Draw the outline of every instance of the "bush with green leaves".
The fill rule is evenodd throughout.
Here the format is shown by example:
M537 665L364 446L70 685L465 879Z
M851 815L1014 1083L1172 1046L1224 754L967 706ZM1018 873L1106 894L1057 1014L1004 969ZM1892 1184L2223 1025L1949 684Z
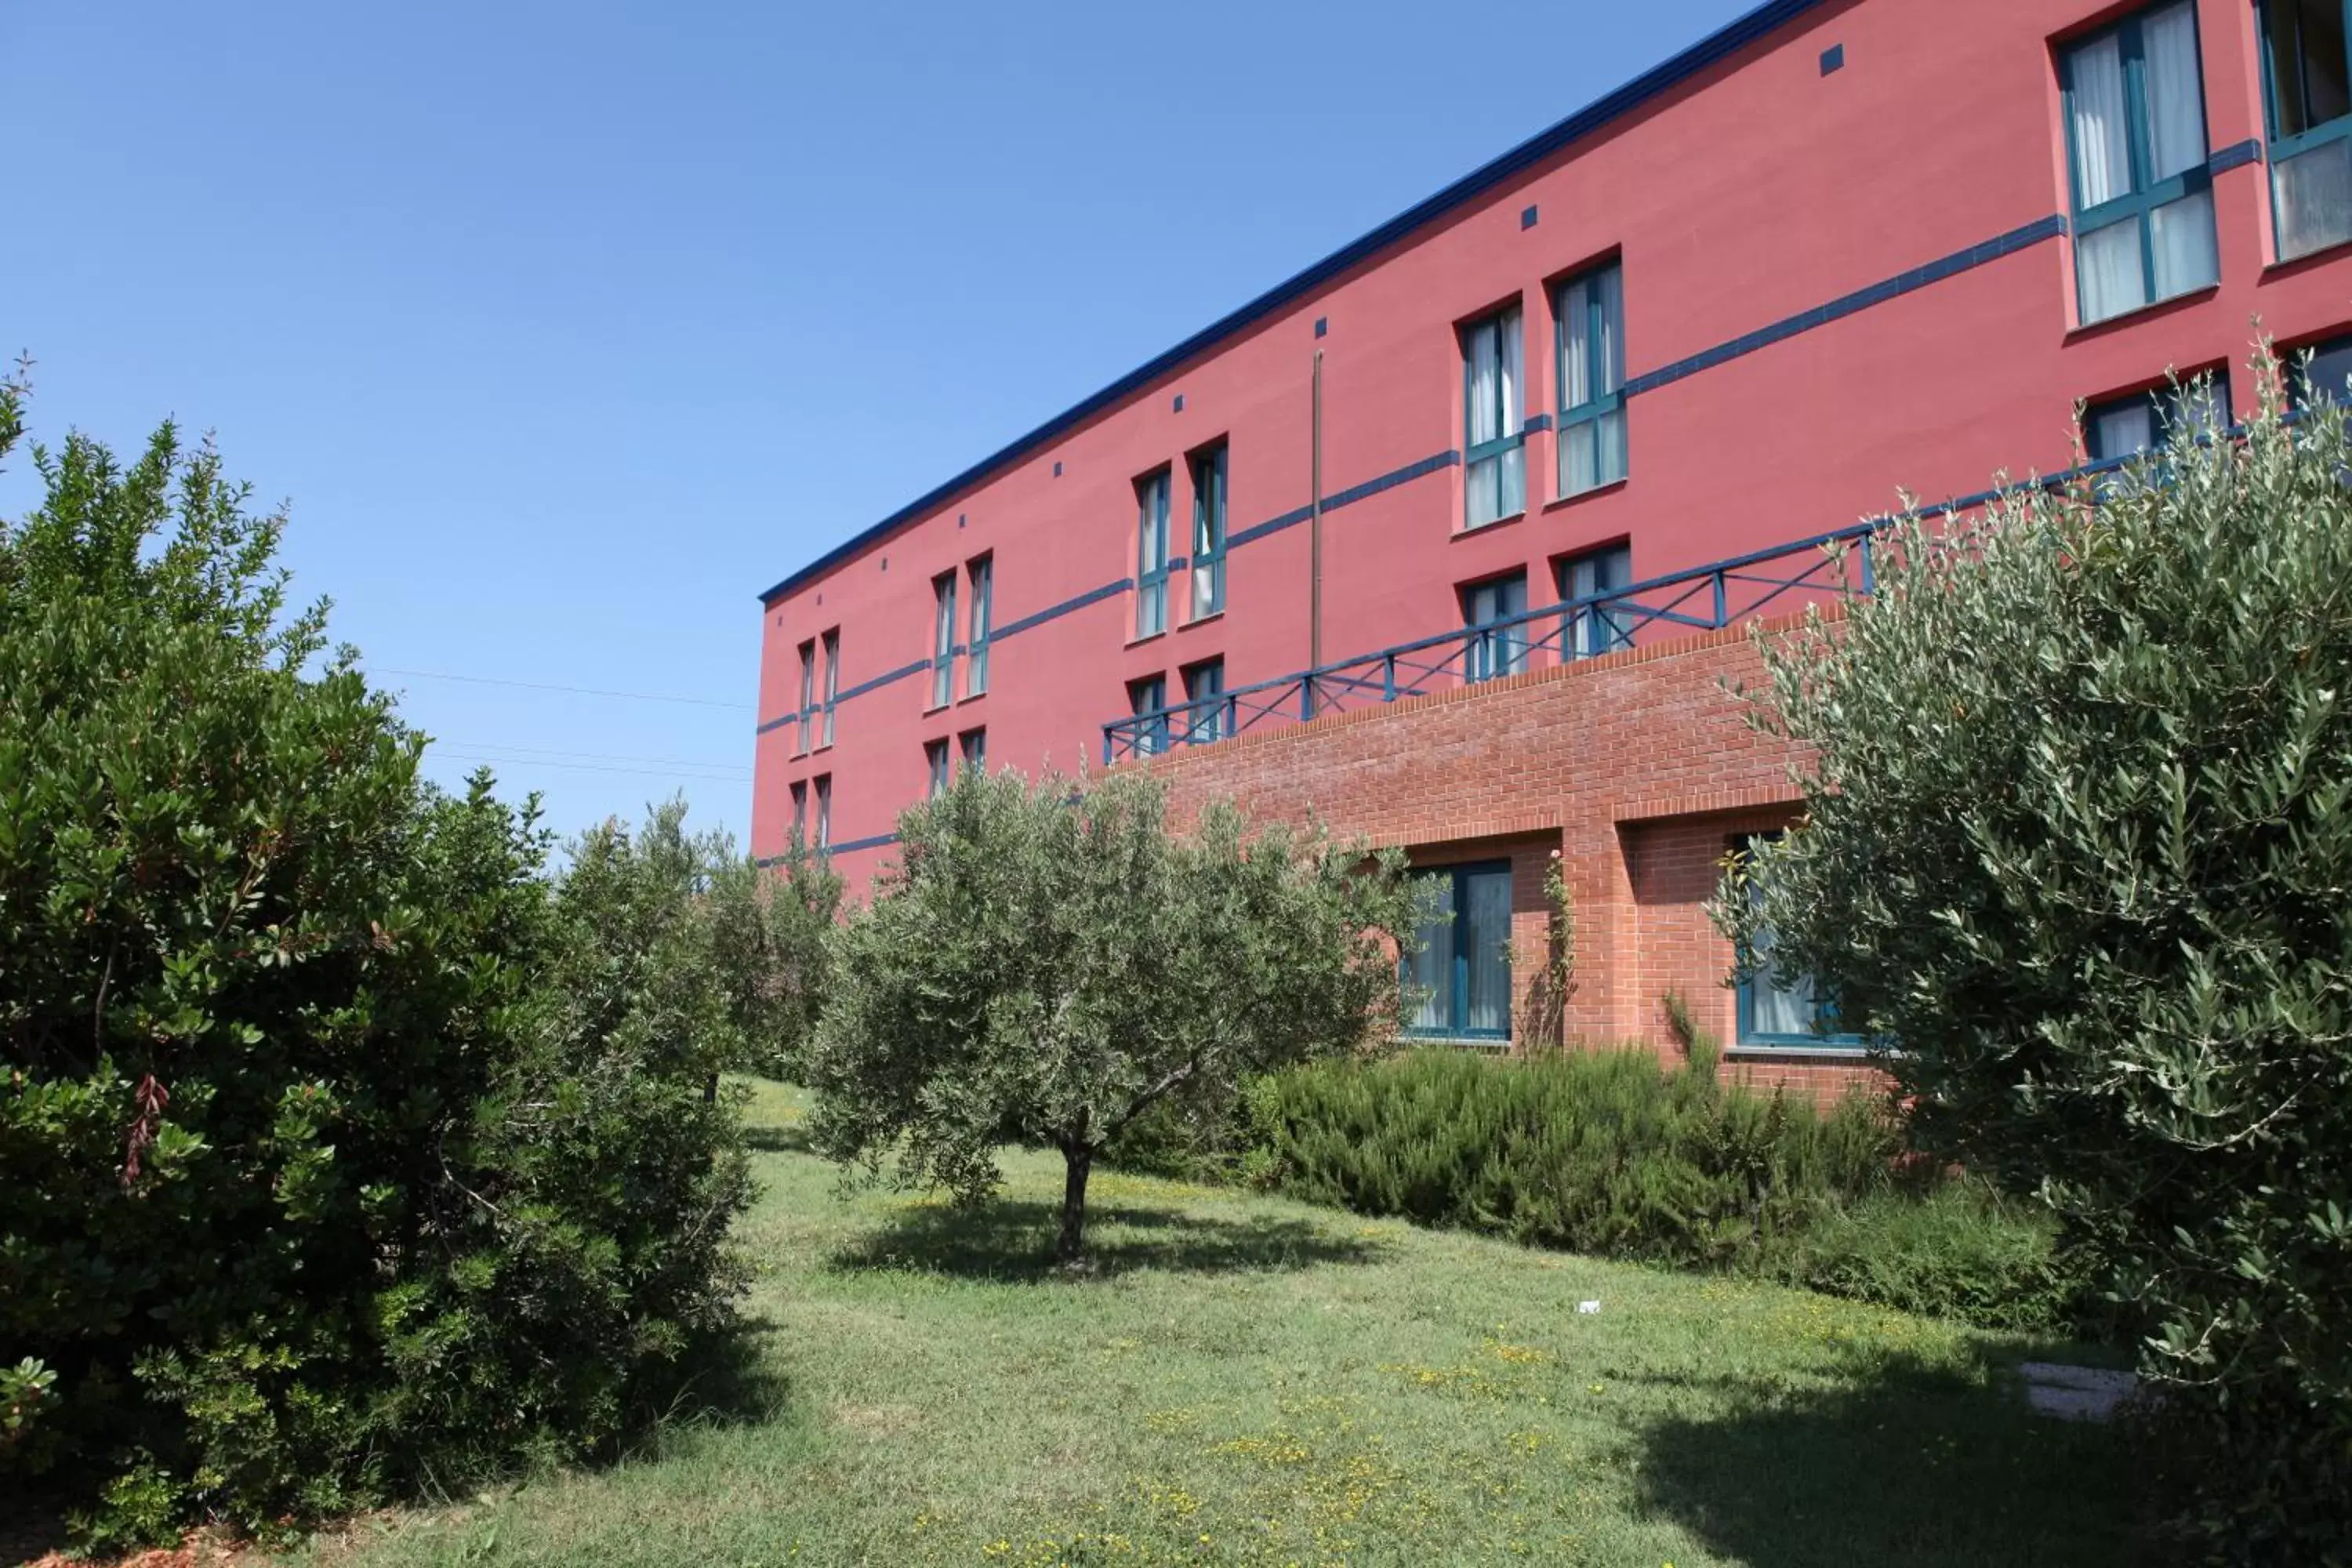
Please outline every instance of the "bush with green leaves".
M15 1368L0 1379L0 1494L45 1487L79 1508L90 1545L121 1544L203 1515L263 1530L406 1488L608 1447L700 1333L725 1325L740 1272L724 1238L747 1186L733 1109L706 1100L705 1008L663 993L590 854L551 893L535 808L508 808L479 777L462 797L419 787L421 738L324 638L324 606L294 609L274 561L284 518L252 514L208 447L190 451L168 426L127 466L82 436L34 456L44 495L34 512L0 529L0 1341ZM21 436L21 387L0 390L0 458Z
M2200 441L2185 420L2161 451L2099 487L2013 489L1978 518L1901 524L1878 546L1877 593L1839 622L1759 642L1769 675L1759 721L1812 748L1803 829L1759 849L1721 901L1721 919L1744 943L1769 931L1776 963L1817 975L1847 1027L1901 1048L1882 1060L1911 1099L1911 1135L1925 1148L2046 1205L2110 1263L2108 1288L2146 1334L2140 1366L2159 1385L2167 1427L2201 1436L2198 1513L2217 1552L2247 1562L2352 1552L2352 506L2344 414L2325 400L2299 421L2286 416L2279 369L2265 350L2254 360L2262 406L2239 440Z
M1857 1095L1823 1115L1808 1103L1717 1083L1711 1059L1669 1068L1646 1049L1562 1050L1507 1058L1446 1049L1416 1049L1372 1063L1330 1061L1266 1077L1251 1087L1260 1179L1307 1200L1499 1234L1518 1241L1606 1256L1691 1264L1751 1261L1771 1240L1892 1181L1896 1136L1883 1111Z
M1213 805L1187 837L1170 832L1160 787L1148 776L1124 772L1084 788L971 769L940 795L900 816L900 859L880 875L870 907L839 931L827 1005L811 1059L812 1143L846 1167L942 1187L971 1202L995 1190L997 1147L1020 1141L1059 1149L1067 1173L1057 1248L1066 1263L1081 1257L1087 1174L1101 1151L1157 1106L1208 1117L1245 1074L1351 1050L1395 1026L1402 996L1394 944L1410 927L1412 903L1399 856L1375 856L1275 826L1253 833L1233 809Z

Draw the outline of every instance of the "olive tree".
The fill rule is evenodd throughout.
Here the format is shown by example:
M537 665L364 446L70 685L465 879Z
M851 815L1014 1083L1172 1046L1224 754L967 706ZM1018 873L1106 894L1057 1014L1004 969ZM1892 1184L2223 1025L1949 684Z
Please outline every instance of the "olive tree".
M1087 789L969 770L947 791L900 817L901 858L881 876L870 906L837 933L831 994L811 1060L815 1147L850 1168L878 1175L888 1163L903 1185L936 1185L974 1202L996 1189L998 1146L1025 1141L1058 1149L1066 1163L1057 1254L1067 1264L1081 1258L1088 1173L1098 1152L1147 1110L1229 1094L1240 1076L1353 1048L1394 1026L1401 1000L1395 947L1412 911L1401 861L1277 827L1253 834L1233 809L1213 806L1187 837L1170 834L1161 788L1146 775L1117 774Z
M1978 519L1904 522L1880 542L1877 595L1786 638L1759 638L1769 677L1759 722L1811 748L1802 828L1755 850L1717 908L1727 929L1784 972L1811 972L1844 1026L1880 1041L1920 1144L2042 1199L2112 1261L2114 1294L2145 1326L2142 1369L2162 1385L2171 1423L2204 1434L2202 1520L2233 1550L2279 1561L2290 1542L2342 1550L2352 1509L2352 507L2343 413L2323 400L2304 417L2289 416L2280 366L2259 351L2261 408L2238 442L2178 430L2163 451L2092 485L2012 488Z

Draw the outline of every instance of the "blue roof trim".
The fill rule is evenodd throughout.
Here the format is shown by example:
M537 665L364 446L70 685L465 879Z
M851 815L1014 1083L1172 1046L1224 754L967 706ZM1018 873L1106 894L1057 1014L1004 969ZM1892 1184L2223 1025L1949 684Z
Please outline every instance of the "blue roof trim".
M1628 397L1644 393L2000 258L2067 232L2066 219L2056 214L1925 264L1803 312L1772 323L1677 362L1626 380L1622 395Z
M2209 174L2219 174L2246 164L2262 162L2263 150L2262 142L2256 139L2251 139L2214 151L2210 155L2207 166Z
M1142 388L1203 351L1265 319L1433 221L1469 203L1573 142L1634 110L1827 1L1769 0L1754 10L1517 146L1239 308L793 573L760 596L766 604L932 510L954 495Z

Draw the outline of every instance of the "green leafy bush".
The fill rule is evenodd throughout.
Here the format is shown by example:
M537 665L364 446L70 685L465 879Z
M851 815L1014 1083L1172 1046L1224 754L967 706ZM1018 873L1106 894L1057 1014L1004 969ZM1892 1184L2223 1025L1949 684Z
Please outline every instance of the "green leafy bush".
M2265 351L2254 362L2262 407L2242 439L2201 445L2188 420L2163 451L2098 490L2016 489L1973 520L1903 525L1877 552L1878 593L1836 626L1761 644L1771 679L1759 719L1814 750L1804 829L1757 850L1749 885L1723 900L1723 921L1743 941L1769 927L1777 958L1818 975L1850 1026L1903 1046L1885 1064L1914 1100L1913 1134L1927 1149L2042 1203L2112 1263L2106 1284L2146 1336L2141 1370L2161 1385L2167 1426L2201 1440L2197 1514L2222 1557L2265 1562L2352 1556L2352 517L2343 410L2325 399L2297 423L2285 418L2279 368Z
M79 1505L90 1544L126 1544L200 1513L261 1529L417 1483L607 1447L697 1332L722 1324L738 1275L723 1239L747 1183L731 1107L706 1100L705 1005L665 980L593 853L551 893L535 816L499 805L482 778L461 798L418 786L419 737L324 639L324 607L293 610L273 561L284 519L249 514L210 449L188 452L167 426L128 468L86 437L34 456L47 493L37 511L0 530L0 1343L21 1361L0 1385L0 1494L40 1483ZM20 389L0 390L0 457L20 435Z
M1374 1063L1325 1062L1264 1079L1254 1089L1250 1108L1264 1153L1255 1168L1295 1195L1368 1212L1496 1232L1521 1241L1596 1254L1685 1263L1727 1263L1890 1181L1895 1133L1876 1109L1857 1097L1822 1115L1809 1104L1717 1084L1709 1063L1667 1070L1646 1050L1549 1052L1522 1058L1496 1058L1449 1050L1416 1050Z

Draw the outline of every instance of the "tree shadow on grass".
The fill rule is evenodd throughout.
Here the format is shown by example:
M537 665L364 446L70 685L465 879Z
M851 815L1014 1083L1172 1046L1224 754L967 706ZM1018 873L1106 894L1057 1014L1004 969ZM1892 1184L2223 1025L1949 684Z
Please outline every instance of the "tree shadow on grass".
M761 1319L746 1318L697 1336L676 1361L646 1378L634 1392L617 1457L635 1458L659 1451L680 1436L705 1430L765 1425L779 1419L791 1405L792 1390L772 1342L780 1331L776 1324Z
M2129 1427L2071 1424L2028 1414L2013 1366L2042 1352L1987 1352L1974 1369L1859 1354L1829 1386L1770 1387L1733 1375L1715 1380L1712 1390L1730 1409L1708 1415L1671 1415L1643 1433L1643 1493L1647 1506L1675 1520L1717 1552L1753 1568L1810 1568L1827 1563L1898 1563L1931 1568L2052 1563L2087 1568L2167 1561L2143 1526L2147 1491Z
M745 1125L744 1139L746 1147L756 1152L814 1152L813 1143L803 1124L757 1123Z
M1156 1209L1105 1205L1088 1211L1087 1273L1102 1278L1142 1269L1204 1273L1296 1270L1328 1264L1374 1262L1385 1250L1375 1243L1337 1236L1307 1221L1260 1215L1241 1219L1209 1218ZM1069 1278L1054 1255L1059 1206L1043 1202L997 1200L974 1207L926 1205L899 1211L883 1226L834 1255L829 1264L837 1270L910 1269L997 1281L1033 1283Z

